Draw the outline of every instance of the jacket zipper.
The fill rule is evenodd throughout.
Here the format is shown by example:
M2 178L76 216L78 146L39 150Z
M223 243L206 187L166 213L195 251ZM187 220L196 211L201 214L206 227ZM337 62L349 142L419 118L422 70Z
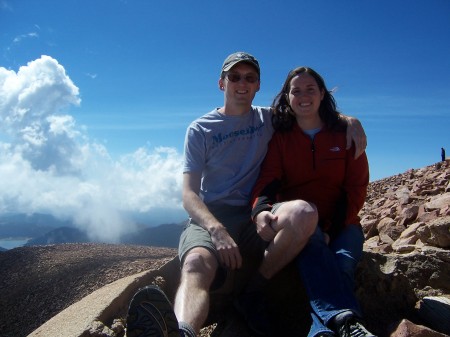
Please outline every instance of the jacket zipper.
M317 169L316 168L315 153L315 146L314 139L312 139L311 142L311 149L313 160L313 170Z

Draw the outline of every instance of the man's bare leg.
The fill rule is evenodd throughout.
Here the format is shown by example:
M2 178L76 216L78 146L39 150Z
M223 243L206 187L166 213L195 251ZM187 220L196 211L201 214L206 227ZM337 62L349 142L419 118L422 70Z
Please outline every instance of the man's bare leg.
M174 305L174 310L179 322L184 322L190 325L195 331L198 334L207 318L208 314L210 301L209 290L211 284L214 279L218 264L216 257L207 249L198 247L190 250L184 260L181 272L181 280L177 292Z

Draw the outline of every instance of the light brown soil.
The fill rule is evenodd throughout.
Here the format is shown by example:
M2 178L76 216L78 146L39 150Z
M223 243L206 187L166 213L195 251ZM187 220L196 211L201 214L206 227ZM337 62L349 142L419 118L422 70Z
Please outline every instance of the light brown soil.
M0 253L0 337L17 337L26 336L52 317L69 306L105 285L121 278L147 270L157 269L172 259L177 254L176 249L126 245L98 244L65 244L58 245L23 247Z

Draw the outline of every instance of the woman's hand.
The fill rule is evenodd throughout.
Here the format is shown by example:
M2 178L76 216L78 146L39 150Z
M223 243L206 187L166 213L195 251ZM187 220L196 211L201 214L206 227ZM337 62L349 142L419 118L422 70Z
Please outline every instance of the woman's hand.
M268 211L262 211L255 217L256 229L259 236L265 241L269 242L273 240L277 232L273 229L277 227L278 217L270 212Z

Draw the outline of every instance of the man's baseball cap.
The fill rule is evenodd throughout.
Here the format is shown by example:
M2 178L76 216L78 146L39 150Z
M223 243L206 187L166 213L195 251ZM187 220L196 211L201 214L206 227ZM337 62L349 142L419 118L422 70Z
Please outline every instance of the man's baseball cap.
M259 64L256 58L250 54L245 52L237 52L228 56L225 60L222 67L221 75L225 72L230 70L236 64L241 62L245 62L250 64L256 68L258 75L260 75L260 69Z

